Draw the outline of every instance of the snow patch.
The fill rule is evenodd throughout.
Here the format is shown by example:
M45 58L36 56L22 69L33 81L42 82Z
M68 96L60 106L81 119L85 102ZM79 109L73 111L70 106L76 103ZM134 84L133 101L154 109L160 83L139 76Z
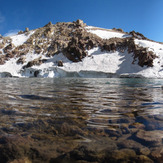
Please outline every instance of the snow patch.
M7 72L9 72L12 76L16 76L21 77L21 74L20 76L19 72L22 67L22 65L16 63L17 59L13 58L12 57L9 61L5 61L7 62L3 65L0 65L0 73Z
M114 31L110 29L104 30L105 29L95 28L94 26L94 28L91 26L87 26L86 28L88 32L95 34L103 39L109 39L114 37L121 38L131 37L131 35L129 35L122 33Z
M25 43L34 32L35 31L30 31L30 32L27 36L26 33L12 36L9 37L12 39L12 43L16 46L23 45L21 44Z
M135 42L135 44L141 47L144 47L149 49L150 50L151 50L156 53L163 52L163 44L161 44L159 43L146 40L142 40L136 39L134 40Z

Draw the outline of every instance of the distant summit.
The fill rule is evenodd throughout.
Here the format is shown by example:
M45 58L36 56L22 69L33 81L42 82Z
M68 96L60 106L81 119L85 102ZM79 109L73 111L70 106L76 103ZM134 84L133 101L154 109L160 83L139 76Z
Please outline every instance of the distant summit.
M162 66L163 68L163 45L148 39L140 33L133 31L128 33L123 31L122 29L105 29L86 25L82 20L78 19L77 21L71 22L61 22L54 24L50 22L43 27L33 30L25 29L25 31L21 31L16 35L8 37L0 37L0 73L1 77L10 77L14 76L19 77L63 77L67 76L88 77L115 77L156 77L163 77Z

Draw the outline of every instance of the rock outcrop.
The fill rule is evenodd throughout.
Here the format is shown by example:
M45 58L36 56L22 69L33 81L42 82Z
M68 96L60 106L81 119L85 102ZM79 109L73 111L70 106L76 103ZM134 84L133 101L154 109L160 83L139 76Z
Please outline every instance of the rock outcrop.
M145 66L152 67L153 65L153 60L158 57L153 53L154 52L148 50L148 49L143 47L139 47L139 46L135 44L134 39L133 37L129 38L112 38L108 40L102 41L104 42L100 45L102 50L108 51L112 51L121 50L119 51L124 52L127 48L128 52L129 53L133 53L133 64L138 58L138 63L141 67Z
M45 62L46 62L46 59L41 59L41 57L37 58L32 61L30 61L25 65L23 67L23 69L31 67L35 65L40 65Z

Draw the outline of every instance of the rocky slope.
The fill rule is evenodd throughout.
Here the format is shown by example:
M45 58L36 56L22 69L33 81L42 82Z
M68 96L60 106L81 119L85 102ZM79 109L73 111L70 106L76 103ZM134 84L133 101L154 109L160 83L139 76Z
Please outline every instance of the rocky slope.
M43 27L30 31L27 27L24 32L21 31L16 35L8 37L0 37L0 73L1 77L7 77L11 76L22 77L62 77L66 76L99 77L110 77L114 76L123 77L157 77L161 78L163 74L162 70L163 64L162 58L163 54L163 44L155 42L148 39L138 32L133 31L129 33L125 32L121 29L105 29L89 26L87 26L81 19L74 22L62 23L58 23L54 25L50 22Z

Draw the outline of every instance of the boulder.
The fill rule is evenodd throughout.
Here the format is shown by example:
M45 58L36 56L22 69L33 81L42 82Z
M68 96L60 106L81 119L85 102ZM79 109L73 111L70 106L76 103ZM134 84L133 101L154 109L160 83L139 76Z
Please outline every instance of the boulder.
M136 157L136 154L134 150L126 148L119 150L117 150L113 151L111 156L111 160L109 161L118 162L116 163L121 162L129 162Z
M63 67L63 63L62 60L59 60L58 62L58 66L61 67Z
M0 74L0 78L5 78L12 77L11 73L7 72L1 72Z
M51 21L49 23L44 26L45 27L51 27L53 25Z
M163 131L159 130L156 131L156 130L151 131L139 130L136 135L136 139L137 137L139 141L140 140L144 145L157 146L158 146L162 145L163 139Z
M27 27L26 27L24 32L29 32L29 28Z
M119 28L118 29L116 28L111 29L118 32L126 33L123 31L123 29Z
M35 53L40 54L42 52L42 48L38 45L36 45L34 49L35 51Z
M3 49L4 53L8 53L9 52L15 47L14 44L11 43L8 45Z
M0 65L3 65L5 62L5 58L2 54L0 57Z
M19 135L20 134L14 135L15 134L8 135L10 134L4 136L0 136L0 152L1 150L0 158L1 162L10 162L18 158L24 158L25 156L26 151L30 151L29 142L31 142L29 138L25 138ZM26 144L25 148L23 148L24 144ZM28 163L30 163L30 162L26 162ZM26 161L27 161L26 159L25 163ZM6 152L7 151L9 152Z
M54 29L50 24L49 26L47 26L45 31L44 32L44 36L50 38L52 36Z
M18 34L23 34L24 32L23 31L19 31Z
M76 22L76 26L79 27L83 27L87 25L82 21L84 20L78 19Z
M133 31L132 30L129 34L133 36L133 37L138 39L142 39L146 40L147 38L142 34L138 32Z
M163 160L163 148L161 147L154 147L156 148L152 148L151 151L151 156L154 160L158 160L156 161L161 163Z
M19 64L24 64L26 59L26 58L27 57L23 56L19 58L16 63Z
M34 77L38 77L39 73L40 73L39 70L36 70L34 73Z
M44 59L40 59L42 58L40 57L35 59L31 61L29 61L25 66L24 64L23 69L31 67L35 65L41 65L41 64L46 62L48 60Z
M15 55L11 52L8 52L5 56L7 61L8 60L10 59L8 58L13 58L14 56Z
M150 159L150 158L144 155L138 155L135 161L141 163L154 163L154 161Z

